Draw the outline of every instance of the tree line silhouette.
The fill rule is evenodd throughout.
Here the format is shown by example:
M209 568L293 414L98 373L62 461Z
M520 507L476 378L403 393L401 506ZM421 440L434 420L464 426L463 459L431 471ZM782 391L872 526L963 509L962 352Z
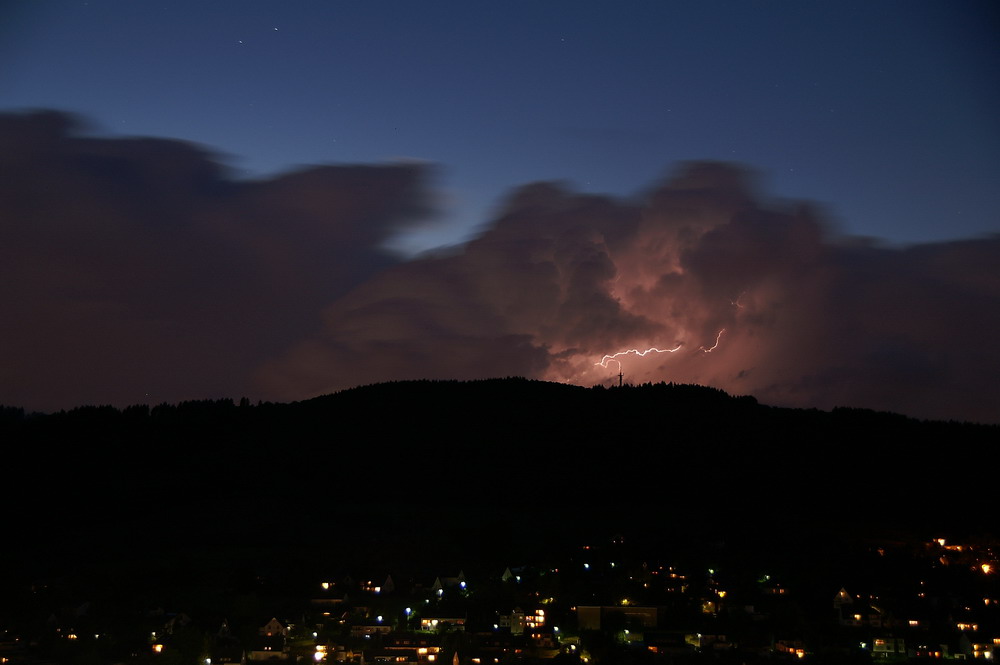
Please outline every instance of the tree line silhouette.
M242 545L278 541L290 548L351 540L351 556L387 557L403 548L417 557L511 555L599 532L626 530L655 539L758 539L762 536L824 539L827 533L904 530L957 535L990 529L998 426L920 420L862 409L807 410L770 407L708 387L665 383L588 388L515 378L475 381L404 381L369 385L291 404L224 399L126 407L86 406L50 414L33 414L14 407L0 407L0 437L8 467L7 489L20 507L10 515L6 528L22 543L23 563L166 551L195 545Z

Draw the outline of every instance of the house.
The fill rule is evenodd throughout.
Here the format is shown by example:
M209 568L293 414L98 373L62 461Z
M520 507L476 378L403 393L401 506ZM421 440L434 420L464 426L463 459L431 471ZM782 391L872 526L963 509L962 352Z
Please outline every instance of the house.
M685 637L685 642L700 651L709 650L719 651L732 649L736 646L725 635L719 634L688 633Z
M683 631L675 630L668 631L646 631L644 637L644 641L649 652L651 653L665 655L685 655L694 653L695 647L686 640L686 635Z
M286 641L288 628L274 617L258 629L258 636L249 647L247 654L248 660L258 661L277 660L287 660L289 656Z
M287 660L289 657L284 637L280 636L260 636L252 643L250 648L247 653L247 659L253 661L280 661Z
M994 659L995 654L994 650L998 647L992 642L987 642L970 638L967 634L963 633L958 644L958 651L963 654L968 658Z
M904 638L885 637L874 638L872 645L872 654L880 656L896 656L894 655L906 656L906 651Z
M382 648L363 649L362 656L362 663L415 663L426 662L426 659L420 660L416 649L394 650L389 650Z
M611 619L616 623L621 623L638 628L655 628L658 623L658 607L631 606L579 606L577 610L578 624L581 629L599 630Z
M209 656L213 664L229 665L230 664L242 664L246 662L246 657L241 643L236 637L232 635L227 621L224 620L218 632L211 639L209 647Z
M285 637L288 633L287 627L275 618L273 616L271 620L259 628L259 635L267 637L273 637L278 636Z
M833 606L836 612L836 618L840 626L861 627L872 627L881 628L885 623L885 613L881 608L864 603L858 602L842 587L835 596L833 602Z
M392 626L378 622L373 623L368 622L351 625L350 630L351 637L360 638L365 638L369 639L375 636L389 634L392 630Z
M545 624L546 620L546 614L544 609L537 609L532 612L526 613L519 607L514 607L512 611L508 614L498 614L497 628L509 630L512 635L522 635L528 630L532 630Z
M437 577L430 589L439 596L443 595L445 589L452 589L456 588L464 591L467 587L467 583L463 571L460 570L457 576L453 577Z
M426 615L421 618L421 630L435 632L446 632L450 630L465 631L466 616L440 615Z
M190 624L192 619L187 614L180 612L181 613L171 614L165 623L163 629L165 633L172 634L176 631Z
M386 634L382 640L382 650L388 653L398 652L408 657L411 651L415 653L415 660L408 662L433 662L440 651L439 637L425 634L400 632Z
M834 597L833 602L833 606L835 610L841 610L844 605L852 605L855 599L847 592L845 588L841 588Z
M372 580L366 580L360 584L360 590L368 593L379 594L395 592L396 586L391 574L386 577L385 581L380 584Z
M548 627L539 627L531 631L528 635L532 645L536 647L551 649L558 648L559 645L553 629Z

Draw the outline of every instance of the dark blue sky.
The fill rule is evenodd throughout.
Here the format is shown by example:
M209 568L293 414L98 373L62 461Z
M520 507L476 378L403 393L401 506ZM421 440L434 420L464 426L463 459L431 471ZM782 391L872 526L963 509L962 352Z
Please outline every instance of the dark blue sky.
M198 142L226 156L229 165L250 176L270 175L302 164L382 162L401 159L435 163L443 225L398 244L414 250L460 239L490 218L490 212L511 187L537 180L564 180L579 190L627 195L642 192L681 160L728 159L760 169L768 194L820 201L842 231L906 243L976 236L1000 230L1000 60L996 2L753 2L416 1L396 2L150 2L91 0L84 2L9 2L0 11L0 110L50 108L81 113L103 134L165 136Z

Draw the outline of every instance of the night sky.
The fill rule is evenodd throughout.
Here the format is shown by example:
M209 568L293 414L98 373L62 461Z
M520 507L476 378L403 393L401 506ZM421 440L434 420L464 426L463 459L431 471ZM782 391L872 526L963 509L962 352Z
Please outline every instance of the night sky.
M87 403L131 404L219 397L290 400L379 380L520 375L589 385L626 380L700 382L777 405L890 409L915 416L1000 421L1000 353L992 345L1000 321L1000 50L996 47L1000 13L996 2L414 2L7 2L0 7L0 282L0 403L47 411ZM649 352L598 365L605 354L654 348Z

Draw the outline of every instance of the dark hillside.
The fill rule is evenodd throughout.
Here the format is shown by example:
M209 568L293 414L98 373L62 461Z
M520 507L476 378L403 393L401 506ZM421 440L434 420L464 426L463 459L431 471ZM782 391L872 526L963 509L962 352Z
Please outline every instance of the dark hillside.
M49 415L28 415L5 408L2 419L7 489L15 507L6 522L17 570L57 568L66 561L136 560L234 548L351 560L510 558L585 538L623 530L642 538L700 543L724 539L731 542L827 541L817 534L899 530L970 533L992 529L993 473L998 461L996 426L917 421L892 414L850 409L828 412L771 408L706 387L665 384L590 389L514 378L471 382L418 381L371 385L294 404L252 404L224 400L129 408L85 407Z

